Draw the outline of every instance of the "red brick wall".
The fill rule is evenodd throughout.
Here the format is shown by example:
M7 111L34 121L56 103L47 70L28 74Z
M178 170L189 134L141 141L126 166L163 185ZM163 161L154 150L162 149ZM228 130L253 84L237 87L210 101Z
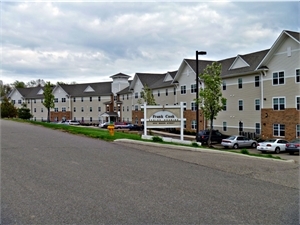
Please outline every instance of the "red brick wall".
M71 112L69 111L63 112L59 111L61 112L55 112L51 111L50 114L50 121L55 121L55 117L58 117L58 121L61 121L64 116L66 119L67 120L72 120L71 116Z
M296 136L296 125L300 123L300 112L294 108L288 108L284 110L262 109L261 112L261 130L262 138L264 139L269 138L273 138L273 124L284 124L285 126L285 139L290 140L294 139Z

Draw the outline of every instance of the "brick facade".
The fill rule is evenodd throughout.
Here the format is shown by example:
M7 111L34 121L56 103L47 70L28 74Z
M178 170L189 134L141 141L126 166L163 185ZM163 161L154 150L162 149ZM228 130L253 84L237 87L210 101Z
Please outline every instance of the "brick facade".
M300 123L300 112L294 108L287 108L284 110L262 109L261 110L261 130L262 138L265 139L274 137L273 134L273 124L284 124L285 126L285 139L290 140L294 139L296 136L296 125Z

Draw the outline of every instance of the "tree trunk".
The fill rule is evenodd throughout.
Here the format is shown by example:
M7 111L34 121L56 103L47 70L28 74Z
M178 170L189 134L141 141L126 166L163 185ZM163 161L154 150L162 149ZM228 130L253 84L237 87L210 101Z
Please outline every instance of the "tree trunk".
M47 108L48 112L47 115L47 121L49 124L50 120L50 108Z
M211 147L212 146L211 141L212 132L213 126L213 118L210 118L210 130L208 142L208 146Z

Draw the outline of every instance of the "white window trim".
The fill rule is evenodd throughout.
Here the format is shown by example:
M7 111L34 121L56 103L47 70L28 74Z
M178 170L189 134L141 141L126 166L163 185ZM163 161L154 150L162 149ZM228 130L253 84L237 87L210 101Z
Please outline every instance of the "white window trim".
M279 110L274 110L274 98L278 98L279 101L279 98L284 98L284 110L286 109L286 97L284 96L279 96L277 97L272 97L272 109L275 111L283 111L283 110L277 109Z
M300 98L300 96L295 96L295 108L298 112L300 109L298 111L297 108L297 98Z
M274 123L272 128L273 134L274 137L286 137L284 136L280 136L280 126L278 131L279 133L279 135L277 136L274 134L274 125L275 125ZM286 124L275 123L278 125L284 125ZM286 127L285 125L285 130L284 130L286 133Z
M244 110L244 103L243 99L239 99L238 101L238 111L245 111ZM242 101L242 105L243 109L241 110L239 108L240 107L239 102Z
M227 132L227 125L227 121L223 121L222 124L222 131ZM224 122L226 125L226 126L224 126ZM226 127L226 130L223 128Z
M260 111L261 109L261 102L260 98L256 98L255 100L254 98L254 110L256 111ZM257 103L256 105L256 100L259 100L259 110L256 109Z
M297 82L297 78L296 73L297 70L300 70L300 68L296 68L295 71L295 81L296 85L298 83L300 83L300 82Z
M186 95L187 93L187 86L184 84L180 86L180 93L182 95ZM181 93L182 90L181 87L185 86L183 87L185 87L185 93L183 93L185 94Z
M286 75L285 71L283 70L279 71L273 71L272 74L272 86L276 86L285 85ZM280 72L283 72L284 74L284 83L282 84L278 84L274 85L273 82L274 79L273 76L274 73L278 73L278 77ZM278 80L279 82L279 77Z

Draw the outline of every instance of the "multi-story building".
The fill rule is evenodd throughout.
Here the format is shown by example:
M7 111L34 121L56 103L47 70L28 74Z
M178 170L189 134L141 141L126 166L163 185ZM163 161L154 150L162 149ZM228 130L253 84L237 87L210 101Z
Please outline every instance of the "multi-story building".
M283 31L270 49L224 59L216 61L222 64L221 77L223 81L222 90L223 95L227 100L223 111L219 113L217 118L214 122L214 128L222 131L227 134L235 134L241 131L255 133L263 138L278 137L284 137L289 140L300 135L300 55L300 32ZM185 106L184 114L185 120L185 129L189 131L196 131L196 79L199 83L199 87L205 88L205 83L196 77L196 59L184 59L176 71L158 74L144 73L136 73L131 81L130 76L121 73L111 76L113 82L107 82L67 85L58 85L52 89L55 97L55 108L51 110L51 120L56 121L64 119L70 119L79 120L86 123L99 123L103 121L122 121L140 124L143 117L141 106L144 102L140 94L146 86L150 88L157 104L162 105L175 105L182 101ZM43 92L43 87L34 87L36 88L14 89L9 96L18 108L22 102L27 103L35 120L42 120L47 118L47 110L42 106ZM199 110L199 129L203 129L209 126L208 122ZM199 73L201 73L205 67L214 61L198 60Z

